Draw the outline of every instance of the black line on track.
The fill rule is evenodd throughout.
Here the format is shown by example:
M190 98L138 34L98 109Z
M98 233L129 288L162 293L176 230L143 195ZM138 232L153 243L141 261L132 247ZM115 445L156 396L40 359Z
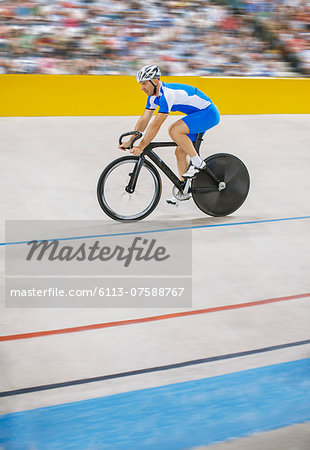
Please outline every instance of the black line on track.
M177 363L125 372L95 377L50 384L30 387L8 391L0 392L0 397L5 397L31 393L36 392L84 384L131 376L163 371L168 370L181 368L195 365L230 359L268 352L279 350L291 347L295 347L310 344L310 339L306 340L294 342L273 346L256 349L240 352L210 357Z

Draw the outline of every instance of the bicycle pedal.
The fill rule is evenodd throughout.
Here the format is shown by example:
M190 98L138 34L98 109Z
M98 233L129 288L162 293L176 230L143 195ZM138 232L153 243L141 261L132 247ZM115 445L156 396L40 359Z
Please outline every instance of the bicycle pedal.
M166 199L166 202L169 204L176 206L176 207L179 206L180 200L176 199Z

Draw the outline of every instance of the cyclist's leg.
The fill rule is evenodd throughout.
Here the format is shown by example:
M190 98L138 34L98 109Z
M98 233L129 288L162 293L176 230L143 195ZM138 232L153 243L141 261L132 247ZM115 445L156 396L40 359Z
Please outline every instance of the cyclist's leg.
M219 111L215 105L212 104L204 110L193 113L177 121L169 127L169 131L170 137L181 147L183 151L191 157L191 158L197 156L197 153L192 142L196 139L198 133L204 132L218 124L220 119Z
M181 118L175 122L169 127L169 134L171 138L182 150L187 156L193 157L197 155L197 153L191 140L188 135L190 132L189 128L185 122Z
M175 154L177 162L178 172L181 180L184 180L182 174L185 173L188 167L189 163L189 156L178 146L177 148L176 146ZM167 203L173 205L178 205L179 201L187 200L191 198L191 194L189 192L188 194L181 197L176 198L173 190L173 197L166 199Z
M193 140L192 136L197 136L197 134L202 132L204 133L218 124L220 120L220 114L217 108L214 104L210 104L206 109L188 115L182 118L182 120L187 126L190 132L189 135Z
M182 180L183 180L182 174L185 173L188 167L189 163L189 158L187 154L182 150L182 148L178 146L175 151L175 154L177 162L177 166L181 181Z
M192 134L186 124L183 120L179 120L172 125L169 130L171 138L174 140L183 151L186 154L190 157L191 165L185 169L187 170L182 170L181 175L182 179L192 178L197 173L204 168L205 164L204 162L197 153L192 141L189 136Z
M215 105L212 104L204 110L191 114L174 123L169 129L170 136L186 154L190 156L192 164L187 171L182 173L183 178L192 178L199 170L203 168L205 164L197 153L193 143L196 138L198 133L204 132L219 123L220 117L219 112Z

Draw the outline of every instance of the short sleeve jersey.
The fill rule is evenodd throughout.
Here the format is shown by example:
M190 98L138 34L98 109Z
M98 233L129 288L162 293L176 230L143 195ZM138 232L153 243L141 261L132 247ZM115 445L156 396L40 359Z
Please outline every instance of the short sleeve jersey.
M147 102L146 109L155 110L159 105L159 113L163 113L168 114L172 111L177 111L188 115L205 109L212 104L212 100L203 93L203 92L192 86L184 84L172 83L163 83L162 81L158 98L154 95L148 97Z

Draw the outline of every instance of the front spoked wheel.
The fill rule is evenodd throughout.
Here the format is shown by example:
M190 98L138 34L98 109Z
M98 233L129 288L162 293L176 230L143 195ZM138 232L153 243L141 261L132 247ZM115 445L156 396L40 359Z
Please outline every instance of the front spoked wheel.
M205 159L206 166L209 171L201 170L194 179L192 185L192 194L194 201L198 207L205 213L212 216L225 216L234 212L242 205L246 198L249 190L250 180L248 170L241 160L231 154L223 154L212 155Z
M114 161L107 166L102 173L99 179L97 187L97 197L100 205L104 212L110 217L115 220L122 221L134 221L143 219L147 216L154 210L158 203L161 195L161 180L158 172L149 162L144 159L142 163L135 187L132 193L128 192L128 188L130 181L138 162L139 158L134 156L125 156Z

